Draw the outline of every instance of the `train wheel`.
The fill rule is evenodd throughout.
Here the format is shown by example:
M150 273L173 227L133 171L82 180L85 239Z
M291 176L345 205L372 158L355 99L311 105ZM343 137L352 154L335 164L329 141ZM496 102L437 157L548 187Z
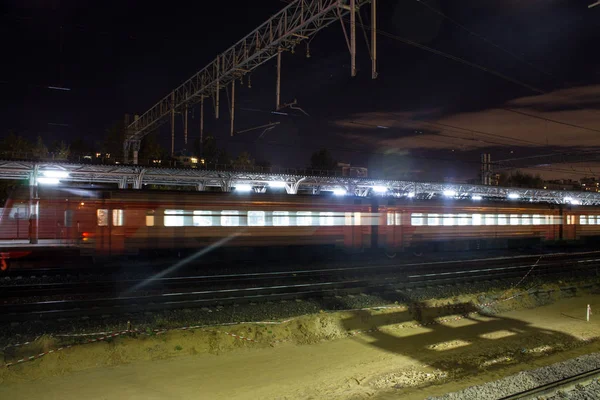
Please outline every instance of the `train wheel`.
M387 251L385 251L385 255L389 258L391 259L395 258L397 254L396 252L390 253Z

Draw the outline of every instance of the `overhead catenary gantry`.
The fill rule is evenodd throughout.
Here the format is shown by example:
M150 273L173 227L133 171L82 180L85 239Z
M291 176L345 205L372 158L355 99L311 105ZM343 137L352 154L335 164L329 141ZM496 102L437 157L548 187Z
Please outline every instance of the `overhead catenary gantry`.
M388 197L425 200L438 198L470 200L476 202L484 200L505 201L522 201L538 203L581 205L600 205L600 192L548 190L530 188L513 188L479 185L358 178L331 175L327 176L321 171L312 171L288 169L272 169L268 172L248 171L227 171L196 169L157 168L128 165L104 165L19 161L0 161L0 179L14 179L28 181L32 187L32 199L36 200L35 191L37 184L116 184L120 188L142 189L147 185L189 186L201 191L211 188L218 188L225 192L244 189L262 193L268 188L282 188L289 194L317 194L327 192L341 195L358 196L384 196ZM36 205L31 203L32 210L36 210Z
M232 92L229 103L230 113L230 135L234 135L235 107L235 91L236 81L270 59L277 57L277 65L275 110L282 108L281 99L281 74L282 52L293 51L300 43L305 42L308 56L310 39L319 31L336 21L341 21L350 52L352 77L356 75L356 18L362 5L371 3L371 43L367 43L372 61L372 79L376 78L376 0L295 0L231 47L218 55L213 61L158 102L148 110L135 118L127 128L126 139L124 143L124 161L126 165L129 160L129 153L133 150L133 164L137 165L139 148L143 138L170 118L171 126L171 156L175 150L175 113L183 113L184 125L184 140L187 145L188 133L188 111L192 107L200 103L200 131L201 141L204 131L204 107L205 99L213 99L215 119L220 117L220 91L225 90ZM345 17L350 13L350 34L346 31Z

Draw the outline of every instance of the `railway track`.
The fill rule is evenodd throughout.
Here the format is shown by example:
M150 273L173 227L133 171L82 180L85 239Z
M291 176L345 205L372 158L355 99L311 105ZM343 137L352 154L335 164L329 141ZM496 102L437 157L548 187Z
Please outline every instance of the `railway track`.
M466 273L488 272L493 273L494 268L503 267L508 270L529 267L536 261L540 269L561 262L567 257L571 263L582 261L571 255L556 254L539 264L540 256L502 257L461 261L359 266L318 269L310 269L272 272L171 277L164 277L142 280L117 280L89 281L66 283L43 283L0 286L0 297L6 302L6 297L31 297L61 295L86 295L104 293L117 294L130 291L137 287L144 290L174 290L211 288L216 285L237 286L243 287L253 283L262 285L270 280L273 284L304 283L315 283L315 280L321 281L342 278L363 279L367 277L391 274L408 282L415 278L454 276ZM579 253L579 257L600 256L600 253ZM587 258L587 262L597 262L597 258ZM508 262L513 262L517 265L505 267ZM474 270L469 270L473 267L478 267ZM421 273L427 269L427 274Z
M169 278L161 278L156 283L163 292L138 295L130 289L141 281L121 282L103 282L104 287L96 291L96 296L90 296L98 282L93 282L88 286L79 284L57 285L19 285L3 287L0 291L0 296L5 304L0 306L0 322L114 314L202 307L210 305L315 298L346 294L392 292L413 288L518 278L526 275L539 277L564 276L566 271L581 276L595 274L600 262L600 251L574 254L557 254L542 258L534 256L472 260L468 262L447 262L393 266L338 268L331 269L257 273L240 275L217 275ZM23 296L34 297L60 293L64 295L67 288L74 294L86 294L86 298L70 300L50 300L23 302ZM20 302L7 303L8 299L20 299Z
M567 391L575 389L578 386L582 386L587 385L600 378L600 368L599 368L558 380L531 389L503 397L498 400L531 400L550 397L556 395L560 391ZM590 397L584 397L587 398L596 398L594 394L590 394Z

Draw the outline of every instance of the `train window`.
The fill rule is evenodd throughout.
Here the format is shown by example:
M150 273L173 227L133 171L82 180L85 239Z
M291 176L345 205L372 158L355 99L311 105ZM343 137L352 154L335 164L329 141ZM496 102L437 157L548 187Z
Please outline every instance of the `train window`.
M571 215L567 215L567 224L570 225L574 224L575 222L575 216Z
M473 214L472 217L472 225L477 226L482 225L482 218L481 214Z
M9 217L11 219L27 219L28 217L27 206L25 205L18 205L20 206L15 206L10 210Z
M587 224L587 220L586 216L582 215L581 214L579 218L579 222L582 226L583 225Z
M248 211L248 226L265 226L266 221L265 212L263 211Z
M212 226L212 211L204 210L197 210L193 211L193 226Z
M225 210L221 212L221 226L239 226L239 222L240 218L239 215L239 211L235 210Z
M531 225L531 216L527 214L523 214L521 217L521 225Z
M511 214L513 215L510 215L510 225L519 225L519 221L520 219L519 215L515 214Z
M387 215L387 225L394 225L394 213L392 212L388 212Z
M508 221L507 220L507 215L503 214L500 214L497 216L498 220L498 225L507 225Z
M146 226L153 226L155 225L155 221L154 212L153 210L146 212Z
M596 217L594 216L588 216L588 224L591 225L595 225L596 223Z
M321 226L333 226L334 224L334 213L332 212L320 212L320 217L319 221Z
M455 216L454 214L444 214L443 217L443 225L446 226L452 226L456 225L456 221Z
M535 214L534 214L532 218L532 221L533 225L541 225L542 223L541 215Z
M436 226L440 225L440 221L439 214L428 214L427 217L427 225L430 226Z
M174 226L172 227L179 226L184 226L184 210L178 210L168 209L163 213L165 214L164 219L164 226L169 227Z
M108 210L106 209L98 209L97 212L97 225L100 226L108 226Z
M289 212L287 211L273 211L273 226L289 226L290 224Z
M412 213L411 216L411 225L414 226L421 226L424 224L424 220L423 215L422 213Z
M113 226L123 226L124 224L124 210L120 209L114 209L112 212L112 220Z
M395 225L402 225L402 220L401 216L402 214L398 212L396 212L395 215Z
M362 216L361 212L355 212L354 215L354 225L362 225Z
M496 215L492 214L486 214L485 217L485 225L496 225Z
M467 214L458 214L458 225L460 226L464 226L469 225L469 218Z
M297 222L296 220L298 226L308 226L312 225L312 212L308 211L298 211L296 214L297 218Z

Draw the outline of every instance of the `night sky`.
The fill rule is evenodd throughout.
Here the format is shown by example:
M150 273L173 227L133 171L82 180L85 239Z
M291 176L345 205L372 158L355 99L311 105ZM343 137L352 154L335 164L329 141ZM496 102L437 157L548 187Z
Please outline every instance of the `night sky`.
M600 7L587 9L592 0L500 0L496 1L454 0L379 0L378 80L370 80L370 62L361 30L357 29L359 76L350 78L349 57L339 22L320 32L310 45L311 58L306 59L303 45L283 56L282 103L295 99L308 116L293 110L289 116L271 115L275 105L275 62L271 61L252 73L252 88L247 88L247 77L236 93L236 130L241 131L275 121L282 123L271 131L253 130L230 137L226 95L222 92L221 120L206 117L205 133L213 134L232 156L246 149L257 159L288 167L305 167L312 152L327 146L337 159L410 179L474 178L478 173L480 152L491 152L493 160L600 148ZM86 1L6 0L0 11L2 40L0 132L13 130L33 139L39 134L46 140L82 137L90 143L101 142L106 129L126 113L141 113L287 4L280 0L201 2L106 1L92 6ZM598 162L571 166L555 165L531 169L548 177L559 175L576 179L586 175L600 175ZM404 43L408 40L485 67L504 78ZM199 136L198 108L190 113L190 137ZM168 124L161 128L160 137L165 147L169 144ZM179 117L177 149L184 147L182 125ZM48 86L67 87L70 91L50 90ZM516 110L542 118L537 118L506 110ZM209 116L213 107L207 102L205 110ZM369 19L368 9L362 12L367 24ZM549 120L565 122L575 126L560 125Z

